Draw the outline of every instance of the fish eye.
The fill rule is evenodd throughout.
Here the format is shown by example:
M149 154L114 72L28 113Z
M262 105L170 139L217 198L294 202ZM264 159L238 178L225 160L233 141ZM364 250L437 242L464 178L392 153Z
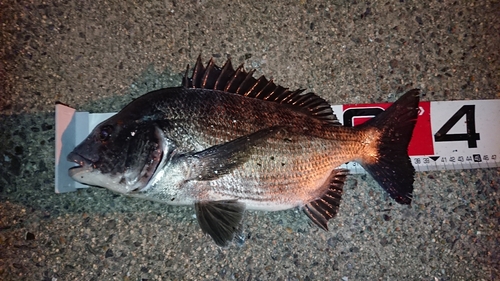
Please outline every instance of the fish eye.
M105 141L109 140L110 137L113 130L113 127L108 125L103 127L102 127L98 135L100 141Z

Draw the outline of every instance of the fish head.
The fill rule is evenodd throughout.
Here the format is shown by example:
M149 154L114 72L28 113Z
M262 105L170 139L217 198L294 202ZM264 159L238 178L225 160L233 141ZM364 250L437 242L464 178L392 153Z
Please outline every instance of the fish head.
M125 194L143 190L148 186L156 174L165 152L170 144L166 141L163 131L152 122L125 121L112 117L94 128L87 138L81 143L68 155L67 160L78 165L69 169L69 175L75 180L84 184L106 188L119 193Z

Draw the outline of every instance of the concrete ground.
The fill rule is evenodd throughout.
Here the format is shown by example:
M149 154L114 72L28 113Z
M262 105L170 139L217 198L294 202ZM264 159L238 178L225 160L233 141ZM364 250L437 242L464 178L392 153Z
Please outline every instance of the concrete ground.
M235 65L243 63L288 88L306 88L317 93L333 104L364 102L393 101L406 90L417 87L424 91L423 100L500 99L500 2L496 0L477 1L461 0L417 1L272 1L42 1L0 1L0 269L1 280L433 280L500 280L500 169L424 172L416 175L414 201L411 207L399 205L387 196L369 176L352 176L347 182L339 215L330 222L330 232L324 232L311 225L302 213L296 210L271 213L249 212L245 220L246 244L222 249L202 234L190 207L175 207L123 197L94 187L66 194L54 194L54 103L60 101L81 111L102 112L117 111L134 98L153 89L179 85L181 74L201 53L205 60L213 56L220 65L229 56Z

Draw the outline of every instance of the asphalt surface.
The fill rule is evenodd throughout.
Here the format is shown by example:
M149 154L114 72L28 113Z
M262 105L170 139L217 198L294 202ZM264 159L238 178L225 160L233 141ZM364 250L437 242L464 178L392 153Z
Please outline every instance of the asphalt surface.
M201 54L206 61L213 56L220 65L230 56L235 66L242 63L286 87L309 89L334 104L393 101L409 88L421 88L426 100L500 99L500 1L483 1L339 1L155 1L8 1L0 1L0 228L0 280L433 280L500 280L500 168L416 173L413 205L400 206L387 196L370 176L351 176L347 182L339 215L329 223L330 231L325 232L310 224L304 214L298 210L269 213L248 211L244 224L247 239L244 245L221 249L200 231L192 207L177 207L123 197L102 189L92 188L64 194L54 194L54 105L57 100L82 111L101 112L117 111L137 96L158 88L179 85L182 73Z

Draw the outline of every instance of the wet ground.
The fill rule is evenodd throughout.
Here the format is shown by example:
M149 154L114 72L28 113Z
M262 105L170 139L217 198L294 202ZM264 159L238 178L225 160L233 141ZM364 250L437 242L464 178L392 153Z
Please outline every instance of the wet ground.
M243 63L286 87L311 89L333 104L392 101L410 88L422 88L425 100L500 99L500 3L496 1L406 1L281 1L55 1L10 1L0 3L0 220L0 280L439 280L500 280L500 169L487 169L417 173L412 207L399 205L387 196L369 176L352 176L347 182L339 215L330 222L329 233L312 226L302 212L294 210L273 213L249 212L245 220L246 244L222 249L202 234L190 207L175 207L123 197L101 189L92 188L64 194L54 194L54 103L60 101L81 111L102 112L117 111L134 98L148 91L168 86L177 86L187 64L193 64L200 53L206 61L213 56L220 65L229 56L235 65Z

